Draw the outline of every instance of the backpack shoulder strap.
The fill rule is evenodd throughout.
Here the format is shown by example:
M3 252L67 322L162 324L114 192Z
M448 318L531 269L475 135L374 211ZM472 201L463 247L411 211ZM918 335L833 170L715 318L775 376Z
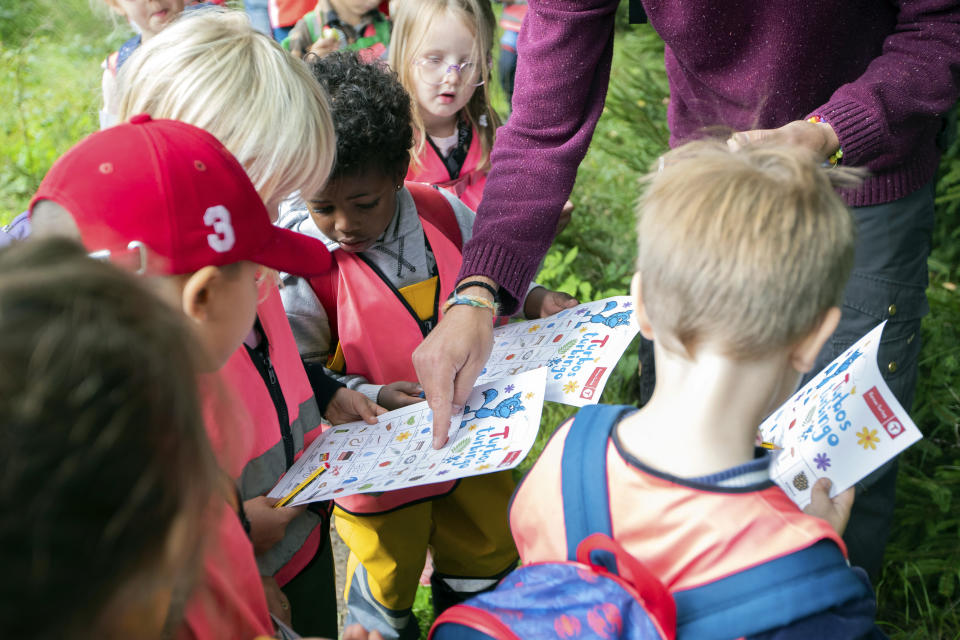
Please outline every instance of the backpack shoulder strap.
M623 414L636 409L632 406L599 404L583 406L576 416L565 440L561 463L562 497L567 543L567 559L573 561L577 560L577 547L582 540L595 533L602 533L612 538L612 526L610 514L606 467L607 444L613 429Z
M415 202L418 214L432 224L457 247L458 251L462 251L462 238L458 222L452 206L445 196L434 186L422 183L406 182L405 185L413 197Z
M851 570L838 546L832 540L822 540L806 548L699 587L675 592L674 597L677 607L678 637L695 638L702 640L719 640L723 638L749 636L781 627L848 602L873 597L870 587Z

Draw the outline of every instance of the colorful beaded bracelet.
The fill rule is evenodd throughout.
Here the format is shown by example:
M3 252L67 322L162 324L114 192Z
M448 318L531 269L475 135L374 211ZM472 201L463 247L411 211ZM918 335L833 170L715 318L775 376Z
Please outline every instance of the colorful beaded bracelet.
M840 163L843 157L843 151L841 146L833 154L828 157L827 161L830 166L835 166ZM816 115L809 118L808 122L819 124L829 124L820 116Z
M442 313L446 314L451 307L458 305L466 305L476 307L483 307L491 310L495 316L498 314L498 305L485 297L465 294L457 294L455 293L447 300L442 309Z

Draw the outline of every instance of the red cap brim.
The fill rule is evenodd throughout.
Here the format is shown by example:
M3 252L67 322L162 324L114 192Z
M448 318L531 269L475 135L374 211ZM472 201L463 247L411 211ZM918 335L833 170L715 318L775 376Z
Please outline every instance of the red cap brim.
M270 239L256 254L247 258L264 266L280 271L303 277L312 277L328 272L333 263L333 258L322 241L298 232L272 226Z

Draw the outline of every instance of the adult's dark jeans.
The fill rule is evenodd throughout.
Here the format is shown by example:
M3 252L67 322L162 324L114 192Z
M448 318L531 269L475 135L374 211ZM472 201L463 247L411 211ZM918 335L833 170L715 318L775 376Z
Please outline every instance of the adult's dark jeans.
M927 259L931 248L934 184L931 182L905 198L881 205L853 208L858 230L854 269L845 290L840 325L819 354L813 370L804 378L803 384L857 340L883 321L887 320L878 354L878 365L889 387L907 411L911 410L917 379L917 364L921 345L920 322L929 309L925 294L928 281ZM863 567L875 583L879 577L893 516L897 465L895 459L857 484L857 495L844 537L848 547L851 564ZM654 356L651 342L641 339L639 350L640 374L638 390L640 407L649 400L655 385Z

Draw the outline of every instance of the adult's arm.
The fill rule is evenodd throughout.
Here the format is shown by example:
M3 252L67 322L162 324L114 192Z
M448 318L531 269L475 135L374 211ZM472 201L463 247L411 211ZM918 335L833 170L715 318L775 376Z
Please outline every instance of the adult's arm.
M492 166L477 213L473 237L464 248L460 279L474 275L485 275L500 285L504 314L513 313L553 240L560 212L572 189L577 171L587 149L604 104L609 78L617 0L530 0L528 12L520 35L512 114L507 124L498 131L491 158Z
M500 288L501 314L508 315L515 311L552 241L560 213L573 185L579 165L585 154L604 103L612 58L614 18L618 0L531 0L518 43L519 54L512 114L508 124L498 131L491 159L492 165L473 229L474 235L465 245L459 280L480 280ZM466 306L453 306L413 354L413 362L433 415L433 447L440 448L447 440L451 415L462 408L492 349L492 318L488 309ZM464 292L487 298L486 289L472 286Z
M960 93L960 3L955 0L899 0L897 20L893 30L884 40L880 53L856 79L837 88L826 102L812 110L808 116L819 115L832 129L833 143L825 142L817 127L802 121L790 123L778 129L751 131L743 141L775 139L806 145L829 156L839 145L843 150L843 163L852 166L863 166L877 173L911 164L914 171L929 173L929 168L911 161L920 150L927 148L940 131L943 115L953 108ZM928 179L924 176L903 176L909 182Z
M899 0L897 21L894 30L884 41L881 53L857 79L838 88L827 102L811 112L823 117L833 128L839 139L846 164L866 167L878 171L899 166L921 145L937 135L944 115L957 101L960 84L960 3L955 0Z

